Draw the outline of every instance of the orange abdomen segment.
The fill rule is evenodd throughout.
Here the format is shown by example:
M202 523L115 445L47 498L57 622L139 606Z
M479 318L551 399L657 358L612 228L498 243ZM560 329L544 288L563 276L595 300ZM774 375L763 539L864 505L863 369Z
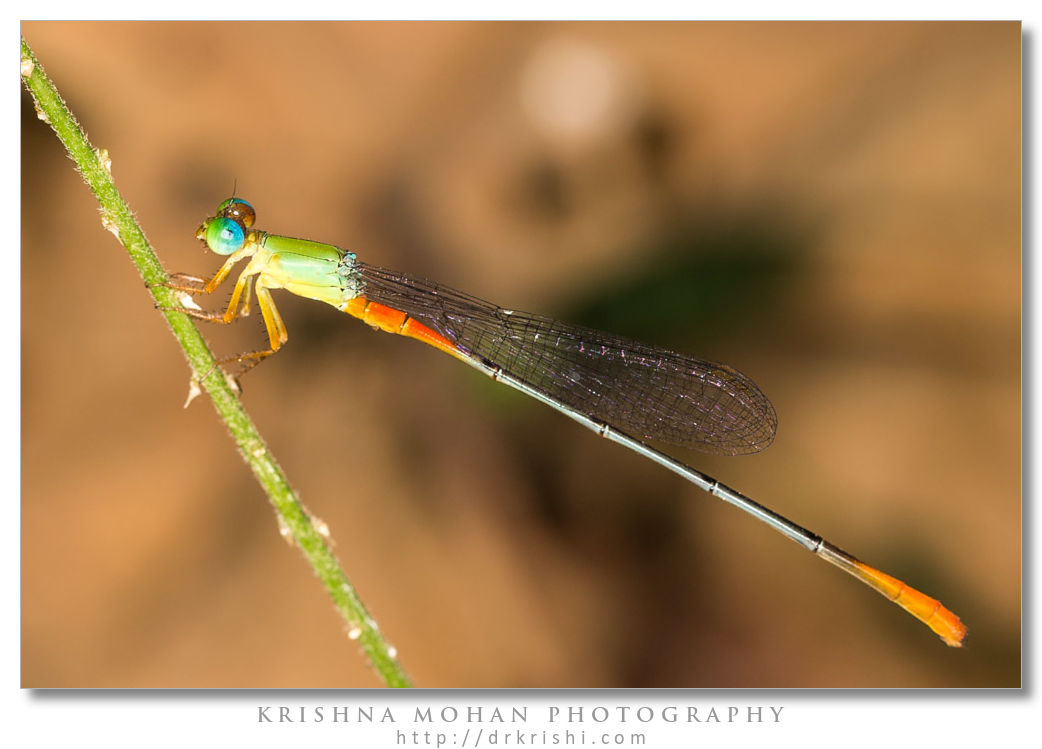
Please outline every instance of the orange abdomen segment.
M460 359L467 359L450 340L401 311L375 302L368 301L365 297L360 295L350 300L342 307L343 311L365 322L371 326L383 331L416 339Z

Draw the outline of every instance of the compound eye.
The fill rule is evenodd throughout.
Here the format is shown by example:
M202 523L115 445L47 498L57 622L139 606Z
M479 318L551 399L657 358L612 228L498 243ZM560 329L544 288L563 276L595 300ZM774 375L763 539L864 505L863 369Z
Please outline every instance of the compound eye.
M249 203L243 200L235 198L230 198L222 203L219 209L218 214L233 219L247 229L251 228L255 221L255 211Z
M214 252L221 255L229 255L242 248L245 238L244 226L237 221L224 216L217 216L210 221L206 228L205 235L205 240L209 248Z

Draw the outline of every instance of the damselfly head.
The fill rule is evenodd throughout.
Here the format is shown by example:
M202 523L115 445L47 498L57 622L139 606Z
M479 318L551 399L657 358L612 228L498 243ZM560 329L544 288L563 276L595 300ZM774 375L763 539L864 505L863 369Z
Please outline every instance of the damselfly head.
M229 198L219 205L216 216L206 220L198 230L196 236L205 242L209 249L219 255L230 255L242 248L248 231L255 221L255 212L251 205L245 201L237 198Z

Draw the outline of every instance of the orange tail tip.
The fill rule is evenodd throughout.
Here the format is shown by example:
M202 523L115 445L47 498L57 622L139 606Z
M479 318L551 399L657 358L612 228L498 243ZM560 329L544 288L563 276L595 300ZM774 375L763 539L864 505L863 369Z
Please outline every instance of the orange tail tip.
M909 586L903 582L866 564L827 542L820 540L815 551L817 555L847 572L900 606L929 627L950 647L961 647L967 631L966 627L957 616L938 601Z
M860 562L856 562L855 566L859 572L858 577L881 593L889 598L932 629L950 647L961 647L967 631L966 627L957 615L942 605L940 601L932 598L909 586L898 579Z

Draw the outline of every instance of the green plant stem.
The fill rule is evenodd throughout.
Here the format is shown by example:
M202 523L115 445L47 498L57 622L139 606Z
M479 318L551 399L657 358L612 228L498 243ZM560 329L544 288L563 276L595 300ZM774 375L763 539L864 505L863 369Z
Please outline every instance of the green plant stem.
M377 672L389 687L408 687L411 683L396 657L396 652L386 641L345 575L325 538L299 500L214 358L192 320L174 309L180 306L175 291L159 284L167 279L166 273L112 180L106 152L92 147L82 130L23 38L21 42L22 79L33 98L40 118L52 126L101 206L102 225L117 236L141 274L185 354L194 373L193 379L201 382L236 443L239 450L274 506L282 526L300 549L329 594L349 631L349 637L357 640Z

